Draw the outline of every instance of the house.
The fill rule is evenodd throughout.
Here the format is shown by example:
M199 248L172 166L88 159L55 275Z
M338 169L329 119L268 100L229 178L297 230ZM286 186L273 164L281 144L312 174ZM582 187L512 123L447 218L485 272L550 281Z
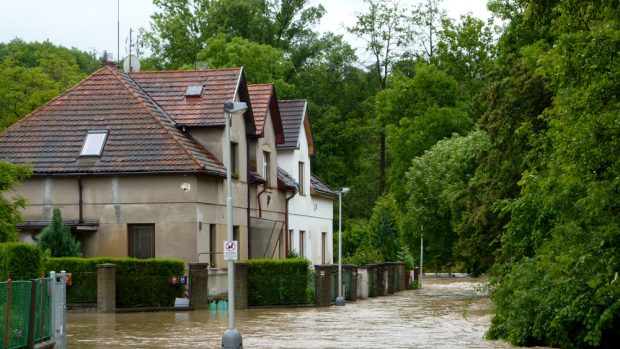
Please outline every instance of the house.
M297 195L288 201L287 245L289 250L295 250L301 256L309 259L314 264L329 264L333 262L333 223L333 201L338 195L317 177L311 174L311 167L310 156L314 154L314 140L306 100L285 100L278 102L284 131L284 142L278 145L278 164L285 173L290 173L298 186Z
M242 68L182 71L120 73L115 67L105 66L67 91L0 133L0 158L16 163L32 163L34 175L18 188L18 193L29 200L21 230L20 240L33 242L50 220L53 207L61 207L64 220L81 244L85 256L178 258L190 262L207 262L215 266L225 266L222 251L226 233L225 113L222 106L227 102L246 102L249 108L241 115L232 115L231 140L233 182L233 235L240 245L240 259L257 258L284 258L287 252L285 226L287 219L287 198L297 191L295 182L281 176L278 154L279 146L285 144L286 138L274 88L266 85L248 89Z

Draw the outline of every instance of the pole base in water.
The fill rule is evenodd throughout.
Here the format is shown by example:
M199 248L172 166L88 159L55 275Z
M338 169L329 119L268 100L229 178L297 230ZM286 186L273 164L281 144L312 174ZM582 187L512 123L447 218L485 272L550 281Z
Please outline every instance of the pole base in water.
M235 329L227 329L224 333L222 337L222 348L227 349L241 349L243 348L241 335L239 331Z
M345 301L344 297L340 296L336 298L335 305L338 306L343 306L345 305Z

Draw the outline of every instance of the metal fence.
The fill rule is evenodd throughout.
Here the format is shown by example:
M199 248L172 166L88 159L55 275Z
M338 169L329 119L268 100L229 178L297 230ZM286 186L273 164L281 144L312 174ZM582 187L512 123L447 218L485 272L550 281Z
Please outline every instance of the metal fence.
M65 276L62 272L60 280L56 280L56 274L52 272L49 278L43 278L34 280L18 281L9 280L5 282L0 282L0 349L6 349L21 348L52 339L56 341L56 348L64 349L64 323L66 307L65 302Z

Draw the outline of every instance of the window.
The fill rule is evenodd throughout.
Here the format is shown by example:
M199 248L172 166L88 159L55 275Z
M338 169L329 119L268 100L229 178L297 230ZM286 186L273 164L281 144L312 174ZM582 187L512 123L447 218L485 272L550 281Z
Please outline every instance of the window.
M233 226L233 241L239 241L239 228L240 230L239 226Z
M155 224L128 224L128 230L129 234L128 238L129 256L135 258L155 258Z
M270 175L270 153L266 151L263 151L263 172L262 174L265 179L266 179L267 183L268 186L269 184L270 178L269 173Z
M216 263L216 246L217 248L216 241L216 225L214 224L210 224L209 227L209 243L210 247L209 262L211 267L215 267Z
M108 132L105 130L99 130L97 131L88 131L81 150L80 156L101 156L105 142L107 138Z
M327 264L327 234L328 233L324 232L322 234L322 264Z
M299 181L299 194L301 195L305 195L305 181L304 177L305 173L305 166L304 162L299 162L299 169L298 167L299 173L299 177L298 175Z
M238 164L239 164L238 157L238 143L234 142L231 142L231 169L232 173L236 175L238 180L239 172L239 171Z
M187 87L186 90L185 96L188 97L200 97L202 94L203 90L203 86L201 85L191 85Z
M289 230L288 248L288 251L292 251L293 249L293 248L294 230Z
M300 231L299 234L299 256L303 258L305 257L305 231Z

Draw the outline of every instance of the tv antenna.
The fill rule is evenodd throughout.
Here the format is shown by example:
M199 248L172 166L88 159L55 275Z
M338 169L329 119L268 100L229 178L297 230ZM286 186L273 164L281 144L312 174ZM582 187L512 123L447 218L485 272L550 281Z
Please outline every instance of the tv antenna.
M133 31L131 27L129 31L129 36L126 40L126 53L128 50L128 54L123 62L123 68L125 72L138 72L140 69L140 60L139 62L140 48L143 45L138 35L134 42L133 35ZM132 53L135 47L135 55Z

